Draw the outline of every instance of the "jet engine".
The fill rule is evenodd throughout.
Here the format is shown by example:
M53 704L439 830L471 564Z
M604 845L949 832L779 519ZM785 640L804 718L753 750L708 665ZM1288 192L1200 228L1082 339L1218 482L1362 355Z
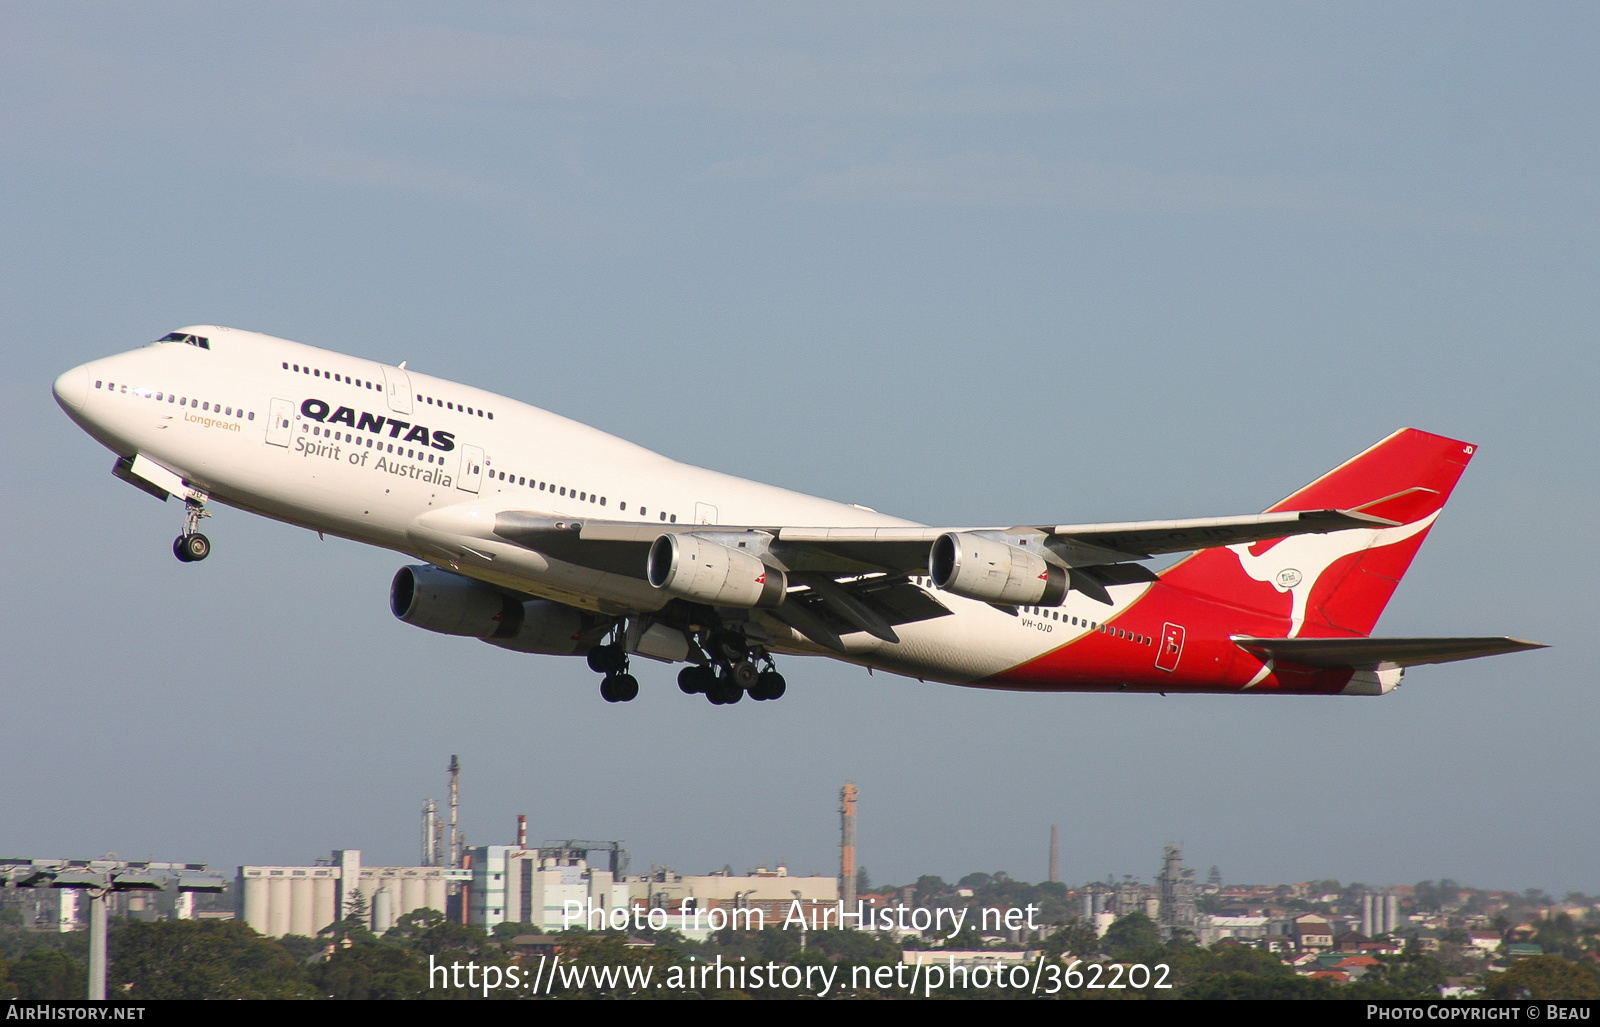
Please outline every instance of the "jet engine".
M587 626L581 611L546 599L522 602L482 582L429 565L401 567L391 585L390 606L396 617L406 623L440 633L480 638L492 644L521 652L571 656L592 643L578 638Z
M598 639L583 638L591 622L577 609L550 600L536 599L521 603L521 624L516 633L508 637L493 636L482 639L488 643L518 652L566 656L586 652Z
M996 604L1058 606L1063 600L1070 585L1067 570L1045 560L1041 553L983 534L971 532L952 532L940 536L931 547L929 558L929 576L939 588L964 597Z
M784 571L767 564L751 553L693 534L674 534L661 535L651 547L647 564L647 578L652 586L682 597L716 606L775 608L783 602L788 586Z

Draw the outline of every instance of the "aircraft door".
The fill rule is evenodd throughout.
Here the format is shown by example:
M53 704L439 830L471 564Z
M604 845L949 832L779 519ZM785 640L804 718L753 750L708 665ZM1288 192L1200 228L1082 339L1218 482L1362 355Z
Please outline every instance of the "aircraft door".
M394 412L410 414L412 405L412 393L408 375L404 369L381 365L385 382L385 393L390 407Z
M461 449L461 460L460 471L457 478L457 488L461 490L476 493L480 490L483 455L481 448L465 444Z
M1165 622L1155 664L1157 668L1171 673L1177 669L1185 639L1185 630L1182 626Z
M695 510L695 523L700 524L718 524L716 506L703 503L696 503Z
M294 406L291 400L273 398L270 402L266 440L266 444L287 448L290 444Z

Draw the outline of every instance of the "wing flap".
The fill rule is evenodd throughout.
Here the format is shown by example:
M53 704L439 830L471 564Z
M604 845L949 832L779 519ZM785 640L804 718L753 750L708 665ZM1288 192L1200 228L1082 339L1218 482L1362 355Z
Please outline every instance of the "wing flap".
M1381 664L1401 667L1450 662L1545 648L1545 644L1509 637L1428 638L1261 638L1237 636L1232 639L1239 647L1260 657L1316 667L1372 668Z

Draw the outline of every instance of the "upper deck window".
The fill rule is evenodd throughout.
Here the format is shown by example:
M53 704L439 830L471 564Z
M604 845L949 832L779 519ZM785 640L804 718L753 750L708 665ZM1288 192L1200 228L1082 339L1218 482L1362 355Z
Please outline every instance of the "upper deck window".
M209 339L205 337L184 333L172 332L156 341L161 342L180 342L209 350Z

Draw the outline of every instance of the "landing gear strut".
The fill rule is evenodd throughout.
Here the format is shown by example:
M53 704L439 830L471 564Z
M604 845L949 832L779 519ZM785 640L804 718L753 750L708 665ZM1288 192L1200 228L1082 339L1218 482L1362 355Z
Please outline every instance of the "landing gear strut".
M679 688L687 694L703 693L713 705L729 705L739 702L747 694L756 702L780 698L786 690L785 680L776 670L771 655L759 646L751 646L742 634L720 632L710 638L705 663L684 669L679 676Z
M587 658L590 669L604 675L600 688L601 697L609 703L628 702L637 697L639 690L638 682L628 671L628 656L620 643L613 643L594 646L589 652Z
M173 553L180 562L197 562L205 559L211 553L211 545L208 538L197 530L200 520L211 515L206 509L205 499L192 497L186 499L185 521L183 531L173 544Z

